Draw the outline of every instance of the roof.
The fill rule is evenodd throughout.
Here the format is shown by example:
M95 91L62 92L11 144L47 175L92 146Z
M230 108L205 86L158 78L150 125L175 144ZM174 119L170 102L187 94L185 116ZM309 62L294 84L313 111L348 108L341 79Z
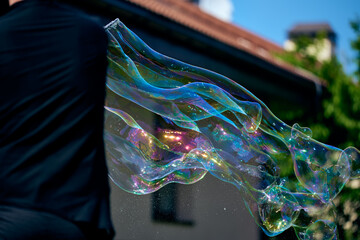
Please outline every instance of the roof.
M289 31L290 34L295 33L301 34L312 33L316 33L320 31L325 31L328 33L335 33L331 26L329 24L324 22L325 23L300 23L293 26Z
M282 47L245 29L233 24L221 20L203 11L196 5L188 1L170 0L125 0L145 9L162 16L203 34L216 40L257 57L266 61L271 64L281 68L295 75L302 77L303 79L317 83L321 85L325 85L324 81L307 71L299 68L280 60L274 56L274 53L280 53L284 51Z

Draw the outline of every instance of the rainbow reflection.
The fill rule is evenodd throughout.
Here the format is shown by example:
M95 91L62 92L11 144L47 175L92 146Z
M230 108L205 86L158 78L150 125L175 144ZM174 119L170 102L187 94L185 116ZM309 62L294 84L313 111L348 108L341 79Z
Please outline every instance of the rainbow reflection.
M109 65L107 85L108 89L106 104L105 136L107 160L111 179L123 190L136 194L147 194L155 191L169 183L191 184L201 180L208 172L221 180L232 184L241 192L246 205L257 223L268 236L275 236L293 226L299 239L337 239L337 233L335 221L336 215L333 200L339 193L350 178L360 178L360 152L352 146L344 150L321 143L311 138L311 129L302 128L296 123L292 128L281 121L257 98L247 90L232 80L211 71L186 64L158 53L153 50L117 19L105 27L110 40L108 57ZM281 176L281 165L292 161L296 178L290 179Z

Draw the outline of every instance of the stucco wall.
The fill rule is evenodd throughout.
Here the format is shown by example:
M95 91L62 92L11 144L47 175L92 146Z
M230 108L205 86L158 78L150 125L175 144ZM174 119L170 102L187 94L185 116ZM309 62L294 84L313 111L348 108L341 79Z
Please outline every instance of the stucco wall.
M182 211L191 211L191 213L185 215L192 217L193 225L157 222L152 219L152 199L151 195L138 196L130 194L122 190L112 183L111 205L113 222L117 233L115 239L118 240L127 240L132 239L137 240L161 240L166 239L177 240L181 240L185 239L190 240L200 239L213 240L223 239L254 240L260 239L260 231L242 201L240 192L232 185L221 181L208 174L205 178L194 184L190 185L182 185L178 184L178 192L177 197L180 202L187 201ZM189 202L187 198L192 198Z

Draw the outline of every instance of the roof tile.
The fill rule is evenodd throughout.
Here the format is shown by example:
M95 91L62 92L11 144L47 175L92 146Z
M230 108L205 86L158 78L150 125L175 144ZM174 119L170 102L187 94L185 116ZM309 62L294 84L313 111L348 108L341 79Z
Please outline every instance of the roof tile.
M196 5L186 1L172 0L125 0L179 23L201 33L240 50L247 52L270 63L302 77L308 80L324 85L324 82L312 74L304 70L297 68L274 57L273 53L283 52L285 50L280 46L251 32L233 24L221 20L209 14L204 12Z

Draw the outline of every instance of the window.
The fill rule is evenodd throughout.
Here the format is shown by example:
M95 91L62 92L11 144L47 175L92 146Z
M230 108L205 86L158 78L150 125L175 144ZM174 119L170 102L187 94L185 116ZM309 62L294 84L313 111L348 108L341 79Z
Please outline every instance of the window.
M174 223L179 224L190 225L194 224L192 216L192 205L191 190L191 185L169 184L152 194L152 217L154 221ZM190 192L190 197L188 196Z

